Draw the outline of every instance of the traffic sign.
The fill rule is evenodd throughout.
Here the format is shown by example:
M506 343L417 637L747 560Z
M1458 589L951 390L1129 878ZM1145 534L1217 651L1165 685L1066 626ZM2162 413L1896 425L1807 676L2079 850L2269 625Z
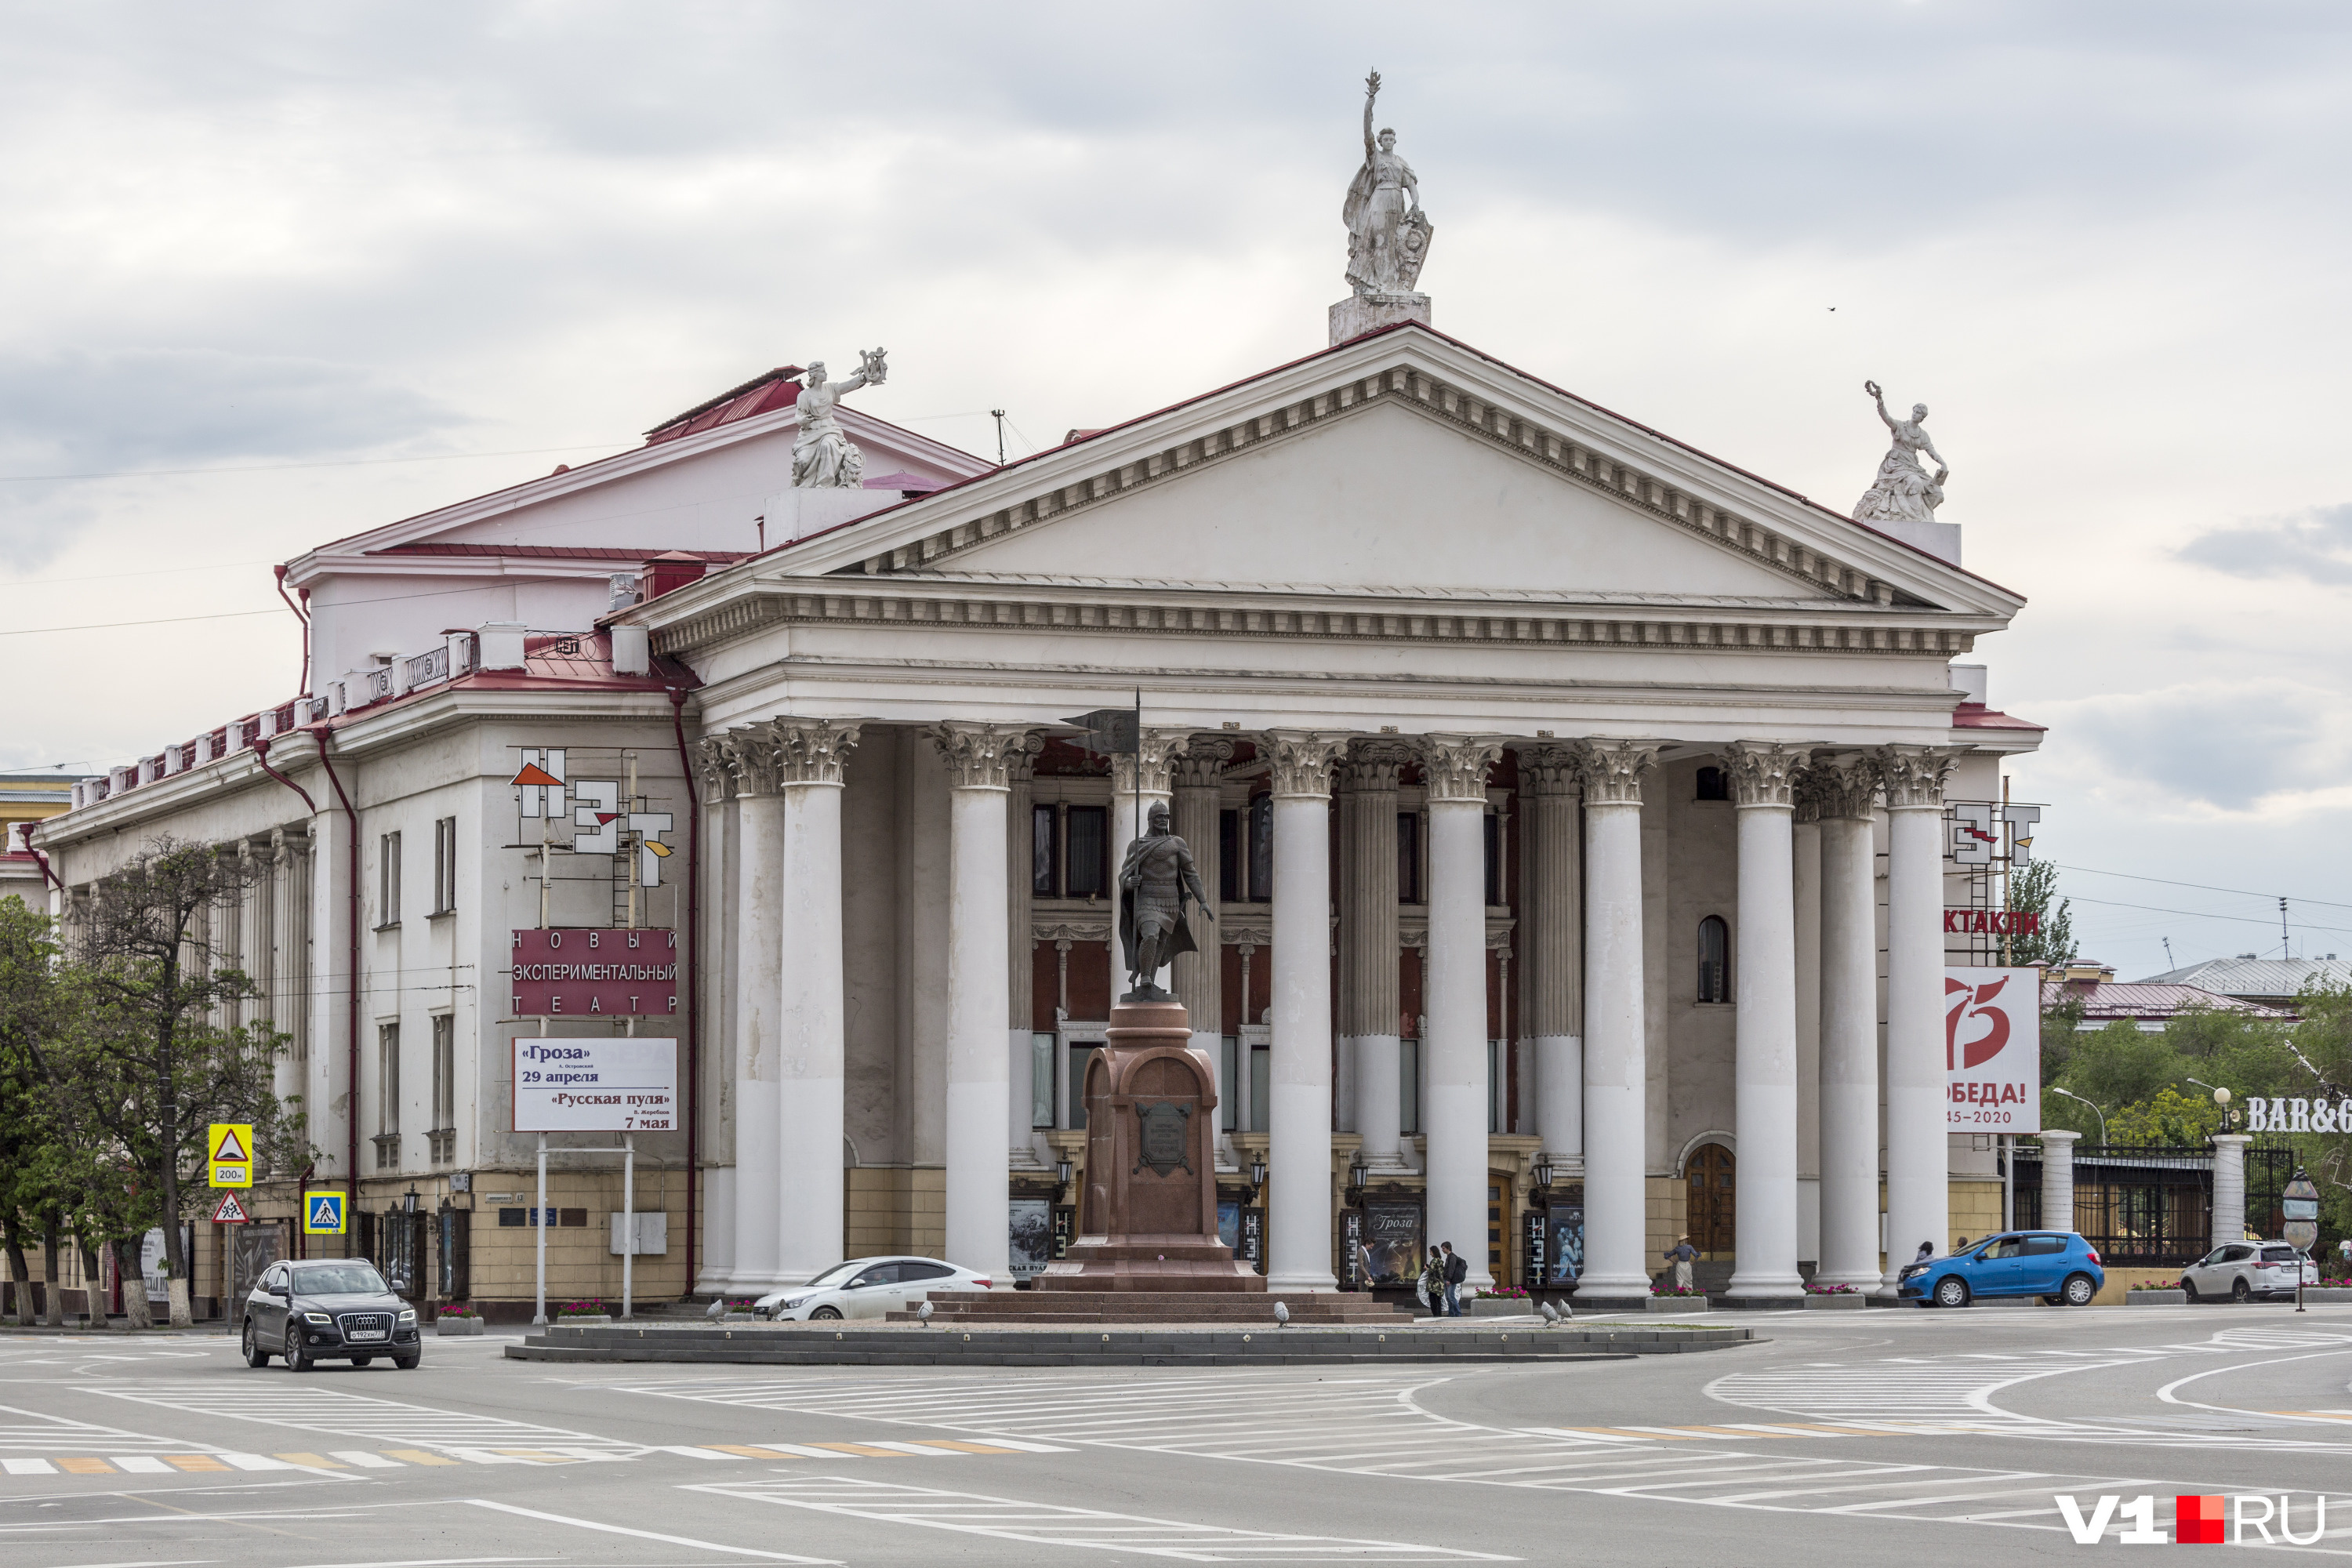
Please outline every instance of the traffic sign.
M245 1188L253 1185L253 1139L251 1123L214 1123L209 1126L208 1145L209 1185L218 1188Z
M344 1234L348 1229L348 1215L345 1194L338 1192L310 1192L304 1194L303 1229L306 1234Z
M242 1224L250 1222L250 1217L234 1192L225 1192L211 1216L215 1224Z

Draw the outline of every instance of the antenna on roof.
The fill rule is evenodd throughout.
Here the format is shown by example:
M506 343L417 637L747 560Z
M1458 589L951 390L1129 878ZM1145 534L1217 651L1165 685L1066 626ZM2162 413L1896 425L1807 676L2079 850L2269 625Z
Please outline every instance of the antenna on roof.
M2288 900L2283 896L2278 900L2282 928L2283 948L2283 958L2292 959L2291 940L2288 934L2288 923L2287 920Z
M2168 937L2165 937L2160 939L2167 953L2168 971L2177 969L2177 963L2173 956Z
M1002 468L1005 461L1004 437L1004 423L1006 413L1005 409L999 408L989 411L995 422L998 450L997 465Z

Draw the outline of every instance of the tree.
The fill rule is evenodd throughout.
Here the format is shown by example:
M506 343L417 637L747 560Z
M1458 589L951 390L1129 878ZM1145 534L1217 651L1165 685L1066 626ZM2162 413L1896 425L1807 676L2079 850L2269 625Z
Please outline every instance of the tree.
M2144 1032L2129 1020L2117 1020L2096 1031L2076 1037L2061 1086L2097 1105L2111 1120L2125 1107L2153 1099L2160 1089L2183 1082L2192 1065L2178 1052L2165 1034Z
M272 1091L273 1065L289 1038L265 1025L232 1026L223 1021L257 991L242 971L220 966L211 931L221 920L233 919L256 874L247 862L208 847L163 837L147 844L141 858L96 887L75 933L68 1026L38 1051L61 1117L75 1130L76 1157L58 1164L58 1176L78 1194L77 1216L117 1244L162 1224L173 1325L189 1321L188 1267L178 1221L190 1215L205 1189L187 1179L204 1163L209 1122L253 1122L259 1158L281 1168L299 1168L308 1152L296 1111Z
M2071 902L2056 897L2057 868L2048 860L2035 860L2011 875L2008 889L2008 909L2037 913L2042 917L2037 932L2009 938L2007 963L2019 966L2040 965L2049 969L2062 969L2076 961L2077 950L2071 925Z
M37 1054L38 1044L58 1033L64 1010L58 970L59 953L48 918L13 897L0 900L0 1237L16 1286L17 1322L25 1326L33 1321L26 1239L37 1233L46 1240L47 1282L43 1288L49 1321L62 1321L56 1289L56 1252L61 1216L60 1196L49 1178L51 1154L60 1137Z

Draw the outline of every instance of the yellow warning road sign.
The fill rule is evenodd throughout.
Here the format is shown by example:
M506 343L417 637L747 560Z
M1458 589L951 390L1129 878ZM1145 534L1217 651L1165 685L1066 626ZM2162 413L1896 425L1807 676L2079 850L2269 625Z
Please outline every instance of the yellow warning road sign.
M209 1126L208 1145L209 1185L214 1187L242 1188L253 1185L253 1139L251 1123L214 1123Z

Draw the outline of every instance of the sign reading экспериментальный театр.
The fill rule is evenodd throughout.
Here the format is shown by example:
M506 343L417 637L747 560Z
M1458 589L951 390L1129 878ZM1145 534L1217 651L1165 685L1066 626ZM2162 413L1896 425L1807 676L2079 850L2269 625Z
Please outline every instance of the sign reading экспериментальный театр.
M681 989L677 932L667 928L524 928L512 931L510 980L513 1015L520 1016L673 1016L678 1015Z
M675 1038L521 1037L513 1039L513 1131L520 1132L557 1131L669 1131L678 1128L677 1042Z

